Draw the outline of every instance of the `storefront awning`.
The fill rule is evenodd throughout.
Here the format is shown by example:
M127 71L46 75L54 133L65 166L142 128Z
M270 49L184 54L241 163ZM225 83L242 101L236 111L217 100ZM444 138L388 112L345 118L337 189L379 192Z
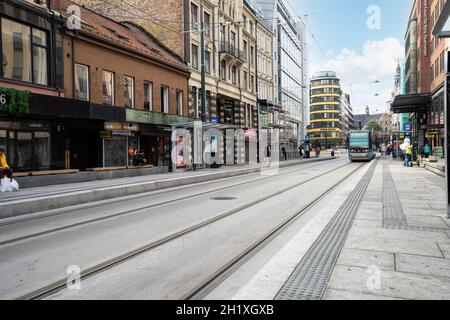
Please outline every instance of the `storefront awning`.
M431 94L408 94L404 95L397 95L394 100L392 104L392 111L397 114L404 113L413 113L426 112L427 109L431 101Z
M433 35L437 38L449 38L450 36L450 1L446 1L444 4L443 8L439 17L435 24L435 26L433 30Z

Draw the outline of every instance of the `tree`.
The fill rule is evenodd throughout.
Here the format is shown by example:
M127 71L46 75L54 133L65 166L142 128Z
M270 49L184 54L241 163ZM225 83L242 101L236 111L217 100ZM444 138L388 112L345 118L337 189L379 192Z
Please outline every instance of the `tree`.
M364 128L366 130L371 130L373 133L374 142L375 142L377 148L379 148L381 144L381 139L380 134L383 129L381 125L375 120L370 120L366 125Z
M377 121L373 120L370 120L366 125L364 128L366 130L371 130L379 132L384 130L383 129L382 127Z

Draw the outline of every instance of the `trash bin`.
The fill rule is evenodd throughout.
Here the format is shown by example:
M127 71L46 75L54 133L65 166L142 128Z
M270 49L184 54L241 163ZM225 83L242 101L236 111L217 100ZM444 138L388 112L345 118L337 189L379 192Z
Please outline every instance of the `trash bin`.
M334 157L335 155L335 151L333 150L331 150L331 157Z

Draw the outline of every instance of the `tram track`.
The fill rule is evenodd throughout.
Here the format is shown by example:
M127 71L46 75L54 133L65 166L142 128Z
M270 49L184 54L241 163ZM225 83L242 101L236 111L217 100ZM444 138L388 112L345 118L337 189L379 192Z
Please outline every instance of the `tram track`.
M7 245L41 236L48 235L57 232L67 230L78 227L119 217L137 213L141 211L154 208L202 196L208 194L222 191L265 180L279 177L297 172L300 172L313 169L320 166L320 164L312 166L308 166L307 168L299 168L275 175L247 181L198 193L159 202L131 209L118 212L114 214L104 216L75 223L64 226L22 236L11 239L0 241L0 246ZM48 214L35 217L23 218L19 220L5 223L0 223L0 227L34 221L41 219L64 215L77 210L77 209L69 211L65 210L62 212ZM91 209L103 205L103 202L102 204L90 206L86 208L82 210ZM157 192L154 196L158 195L161 192ZM145 196L140 194L140 198ZM344 166L342 166L337 168L338 169Z
M294 184L265 196L230 210L211 218L193 225L177 232L172 233L160 239L130 251L91 267L83 270L81 276L81 280L97 275L107 270L131 260L136 257L193 232L198 230L255 205L306 184L319 178L323 177L347 166L351 165L351 163L346 164L332 169L310 178L299 183ZM52 295L65 289L68 281L64 278L54 282L49 285L33 291L18 298L20 300L27 300L42 299ZM333 188L333 189L344 180L363 166L359 166L337 184ZM308 205L308 208L321 199L324 195L317 198ZM302 212L308 209L303 207ZM327 190L326 195L331 190ZM286 221L283 225L288 224ZM236 264L233 261L232 265Z
M238 269L241 265L247 261L272 240L284 231L288 227L299 218L303 216L308 210L314 206L333 191L340 185L359 170L367 164L361 164L361 165L344 177L317 197L305 205L299 210L287 218L252 244L239 254L225 264L213 273L205 280L178 299L181 300L200 300L207 296L211 292L228 276Z

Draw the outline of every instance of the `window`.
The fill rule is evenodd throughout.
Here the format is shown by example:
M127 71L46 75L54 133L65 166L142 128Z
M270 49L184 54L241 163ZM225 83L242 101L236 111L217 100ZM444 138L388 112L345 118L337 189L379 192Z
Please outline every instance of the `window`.
M207 36L211 36L211 15L205 12L204 15L204 23L205 33Z
M74 98L80 100L88 101L89 99L89 69L86 65L75 64L75 89Z
M222 80L226 80L226 63L223 59L221 62L220 71L220 76Z
M249 24L249 31L253 36L253 22L250 21Z
M169 88L165 86L161 86L161 111L164 113L169 113Z
M43 31L6 19L1 18L2 40L2 54L1 73L2 77L19 81L30 82L41 85L48 85L48 50L47 33Z
M233 54L235 54L236 44L236 34L235 32L231 32L230 39L230 50L231 50Z
M225 44L226 37L225 36L226 31L225 30L225 26L226 25L222 24L220 26L220 38L221 46L223 47Z
M243 85L245 89L248 89L248 74L245 70L243 73L244 74L243 79L244 77L243 81Z
M198 46L192 44L192 68L197 69L198 69Z
M251 75L250 80L251 78L250 83L250 90L253 91L254 91L254 75Z
M176 99L177 111L177 115L183 116L183 92L181 90L177 90L176 93Z
M144 82L144 109L150 111L154 110L153 109L153 84L150 82Z
M250 61L251 65L254 65L254 51L255 51L253 46L251 46L250 51Z
M209 51L205 51L205 72L209 74L211 73L211 55Z
M128 108L134 108L134 78L125 75L124 80L124 106Z
M198 28L198 6L192 3L191 6L191 22L192 28L197 30Z
M114 90L115 92L114 83L114 73L107 71L103 71L102 91L103 93L103 104L108 105L114 105Z
M237 73L236 66L233 66L232 69L232 83L235 84L236 84L237 80Z
M243 43L243 47L244 59L247 60L248 58L248 45L247 41L244 40Z

